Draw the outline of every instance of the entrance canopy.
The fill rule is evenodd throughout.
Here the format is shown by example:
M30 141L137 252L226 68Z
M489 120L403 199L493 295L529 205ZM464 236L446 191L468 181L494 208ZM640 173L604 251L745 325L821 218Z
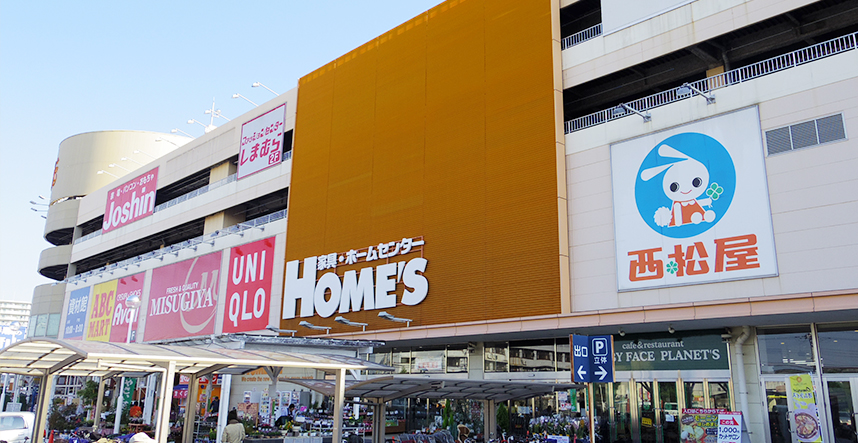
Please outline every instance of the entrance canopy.
M497 380L455 379L444 379L391 376L384 376L362 381L345 381L345 397L359 397L367 399L380 399L386 402L404 397L417 398L450 399L491 400L497 402L535 397L575 388L583 388L583 384L563 383L516 382ZM316 391L328 396L333 396L335 391L335 382L331 380L297 380L281 378L281 379Z
M392 371L393 368L346 356L328 354L322 355L263 350L231 349L216 345L193 347L133 343L129 344L44 338L30 338L0 350L0 373L12 373L41 377L34 435L41 435L45 425L52 391L53 375L86 376L101 376L96 413L98 418L104 379L108 377L139 377L152 373L162 373L159 397L159 415L155 441L167 443L170 403L175 374L186 374L190 376L189 404L185 412L185 423L193 423L194 404L196 397L196 378L214 373L229 374L241 374L263 367L272 379L276 380L283 368L315 369L334 373L338 381L343 382L347 370L373 370ZM335 415L334 441L341 441L342 418ZM191 442L193 426L185 426L182 441ZM335 400L341 407L343 396L337 394Z
M175 365L175 373L205 375L215 372L223 374L241 374L262 367L293 368L305 368L334 371L339 369L352 370L393 370L389 367L347 356L326 354L322 355L263 350L230 349L214 345L203 347L176 346L132 343L126 344L104 342L42 338L30 338L0 350L0 373L11 373L37 376L50 375L97 376L119 376L138 377L153 372L162 372L172 361Z

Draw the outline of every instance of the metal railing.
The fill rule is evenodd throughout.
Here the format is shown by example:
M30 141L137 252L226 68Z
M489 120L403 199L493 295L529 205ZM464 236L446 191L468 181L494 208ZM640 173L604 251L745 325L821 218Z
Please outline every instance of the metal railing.
M196 250L197 246L204 243L210 244L213 248L215 239L234 234L243 235L242 231L253 228L260 228L264 230L264 225L285 218L287 214L287 208L279 211L244 222L207 234L153 251L133 257L73 276L66 279L61 283L73 283L81 280L85 281L88 277L121 268L128 268L128 267L149 259L158 258L168 254L173 254L177 257L180 250L191 248Z
M693 87L705 93L740 83L853 49L857 47L858 33L852 33L805 48L794 51L704 79L689 83ZM625 103L626 107L618 106L566 121L564 125L565 133L571 133L634 114L625 107L641 112L692 97L693 93L680 94L681 87L675 88Z
M602 24L600 23L596 25L574 34L566 37L561 40L561 49L564 50L568 48L579 44L594 38L598 36L602 35Z

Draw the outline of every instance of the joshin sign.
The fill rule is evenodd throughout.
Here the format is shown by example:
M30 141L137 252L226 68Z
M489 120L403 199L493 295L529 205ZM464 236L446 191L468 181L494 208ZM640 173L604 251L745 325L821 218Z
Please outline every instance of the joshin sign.
M230 250L226 308L224 317L223 332L228 333L249 331L265 329L268 324L269 310L272 281L273 261L275 240L274 237L235 247Z
M280 163L282 159L281 155L285 121L285 104L284 104L242 125L242 129L237 174L237 178L240 179L257 172Z
M743 279L777 275L777 268L758 113L756 107L743 110L612 145L611 150L618 285L620 291Z
M158 168L155 168L109 191L106 204L103 225L103 232L108 232L119 227L123 226L150 215L154 212L156 187L157 183Z
M152 276L144 337L144 341L148 341L213 334L218 296L218 279L221 262L221 251L214 253L155 269Z

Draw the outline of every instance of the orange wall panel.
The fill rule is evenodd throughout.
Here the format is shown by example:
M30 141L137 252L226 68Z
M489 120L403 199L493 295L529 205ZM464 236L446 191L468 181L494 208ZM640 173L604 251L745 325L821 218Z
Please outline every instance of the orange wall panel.
M402 238L423 236L427 244L403 259L423 255L428 261L429 294L421 304L385 309L394 315L414 319L414 326L560 313L560 285L554 102L550 0L458 0L445 2L301 79L299 86L286 255L287 261L363 247ZM397 326L377 317L378 310L344 313L350 320L370 323L369 330ZM335 333L356 330L333 322L331 318L307 318L314 324L332 326ZM337 272L382 264L384 260L337 268ZM296 329L301 317L282 321L282 328Z

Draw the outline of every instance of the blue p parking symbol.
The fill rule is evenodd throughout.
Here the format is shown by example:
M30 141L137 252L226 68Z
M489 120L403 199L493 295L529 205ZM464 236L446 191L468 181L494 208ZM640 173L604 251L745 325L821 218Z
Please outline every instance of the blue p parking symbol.
M609 347L606 338L594 338L591 343L593 356L599 357L608 355L608 351Z

